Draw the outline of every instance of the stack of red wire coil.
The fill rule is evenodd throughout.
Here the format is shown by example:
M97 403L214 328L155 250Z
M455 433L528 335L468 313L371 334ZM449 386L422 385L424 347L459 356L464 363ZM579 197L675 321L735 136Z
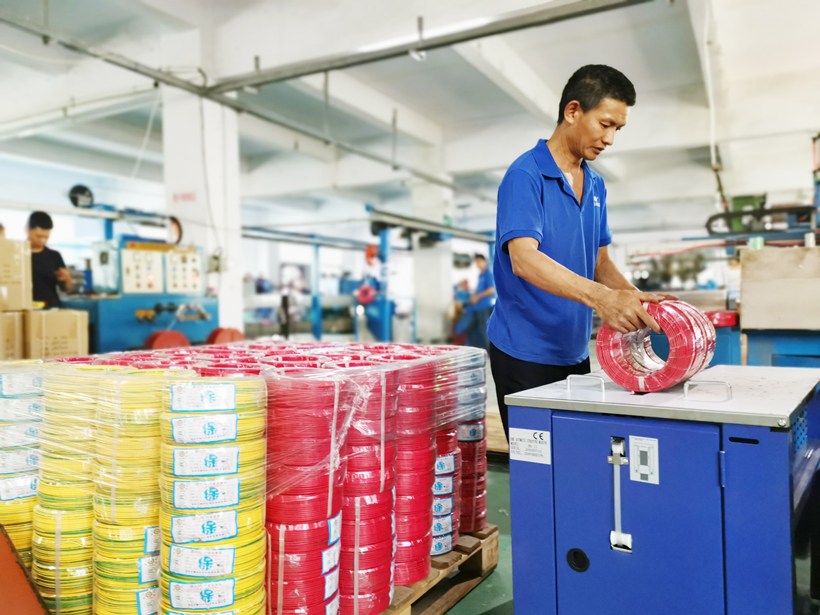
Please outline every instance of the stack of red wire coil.
M342 556L340 564L340 608L342 614L378 615L389 607L393 595L396 522L394 512L394 488L396 481L398 371L373 361L343 360L327 363L326 367L342 370L354 405L353 421L348 432L348 471L344 486L345 492L342 508Z
M434 424L435 364L431 361L419 361L422 357L412 354L377 355L374 360L395 364L416 361L415 365L402 367L399 372L397 440L398 446L395 515L396 513L397 543L395 573L395 585L408 585L421 581L429 575L431 568L433 486L435 475L436 448Z
M267 528L270 538L269 552L268 595L272 613L279 615L324 613L339 601L337 590L341 582L339 563L341 555L343 485L345 477L345 430L350 420L352 405L343 382L329 371L315 368L293 367L265 373L268 385L268 465Z
M605 324L599 329L596 346L597 356L602 368L615 383L633 392L653 392L666 389L692 377L707 366L713 357L716 343L716 334L714 326L707 316L692 306L682 301L664 301L645 305L648 312L656 320L668 339L670 349L668 359L664 362L654 352L651 345L650 330L646 328L627 334L621 334Z

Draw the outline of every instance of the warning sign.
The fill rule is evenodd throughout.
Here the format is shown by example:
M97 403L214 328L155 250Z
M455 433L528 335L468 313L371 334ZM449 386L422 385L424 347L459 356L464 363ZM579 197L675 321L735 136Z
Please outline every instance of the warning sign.
M509 437L510 459L520 461L551 465L551 457L550 432L517 428L510 428L509 433Z

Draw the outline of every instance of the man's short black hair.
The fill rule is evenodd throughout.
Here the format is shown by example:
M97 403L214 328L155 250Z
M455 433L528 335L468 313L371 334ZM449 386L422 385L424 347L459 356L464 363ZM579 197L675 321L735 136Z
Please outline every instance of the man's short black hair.
M563 90L559 106L558 124L562 123L566 106L573 101L578 101L584 113L596 108L604 98L610 98L623 102L628 106L634 106L636 101L636 92L633 84L625 75L616 69L605 65L587 65L580 68L571 76Z
M46 230L51 230L53 227L53 221L49 214L41 211L35 211L30 215L28 223L29 229L36 229L38 228Z

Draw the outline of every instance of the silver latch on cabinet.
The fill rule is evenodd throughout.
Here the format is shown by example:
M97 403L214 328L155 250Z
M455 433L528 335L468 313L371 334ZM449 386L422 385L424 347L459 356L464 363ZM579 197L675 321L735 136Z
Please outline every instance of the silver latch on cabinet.
M606 458L613 467L614 514L614 531L610 532L610 545L612 549L628 553L632 553L632 536L622 532L621 507L621 492L620 477L622 465L628 465L629 461L625 454L625 438L611 437L611 454Z

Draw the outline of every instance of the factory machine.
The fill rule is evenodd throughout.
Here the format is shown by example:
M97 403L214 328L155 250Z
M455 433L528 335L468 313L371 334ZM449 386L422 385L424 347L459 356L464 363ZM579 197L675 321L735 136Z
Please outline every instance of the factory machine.
M811 599L820 597L820 546L818 490L814 480L820 451L820 398L813 400L820 380L820 369L720 365L704 371L693 380L661 392L635 395L617 386L601 372L587 376L572 376L567 380L506 397L510 410L510 475L515 613L519 615L598 615L611 612L626 615L788 615L812 612Z
M89 311L89 341L92 354L126 350L161 344L163 336L178 345L186 339L192 343L205 343L211 333L218 325L218 309L216 297L206 297L204 260L200 248L172 245L135 238L124 237L117 241L113 240L94 244L91 265L92 295L87 297L73 297L62 302L65 308Z

